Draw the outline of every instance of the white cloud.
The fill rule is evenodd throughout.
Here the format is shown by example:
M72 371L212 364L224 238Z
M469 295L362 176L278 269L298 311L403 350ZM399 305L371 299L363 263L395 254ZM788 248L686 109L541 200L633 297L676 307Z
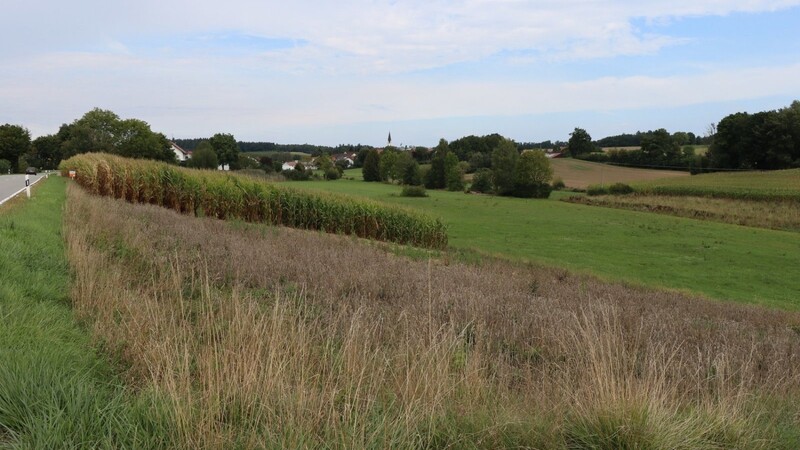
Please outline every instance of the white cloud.
M463 72L456 78L396 75L467 62L478 64L497 54L510 71L521 65L658 53L665 48L687 42L680 36L652 34L637 28L634 23L668 21L685 17L779 10L800 4L800 0L628 1L558 0L429 0L281 1L237 0L221 3L212 0L115 2L104 0L82 0L64 3L41 0L12 0L0 18L0 122L29 123L35 134L47 133L95 106L113 109L124 117L139 117L152 123L155 128L177 136L202 135L202 131L229 131L255 138L267 131L291 127L469 116L510 115L551 112L671 106L800 92L800 66L776 64L767 68L714 70L681 76L631 76L580 81L542 81L533 76L511 82L494 76L479 78ZM187 37L216 36L226 33L293 40L304 44L270 51L251 47L239 52L213 52L202 46L186 47ZM173 45L176 38L183 39L184 45Z

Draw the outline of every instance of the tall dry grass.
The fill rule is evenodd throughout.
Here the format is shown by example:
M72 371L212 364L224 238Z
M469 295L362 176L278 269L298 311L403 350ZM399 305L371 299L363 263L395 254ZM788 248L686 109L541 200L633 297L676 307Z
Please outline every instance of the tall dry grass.
M106 350L117 356L129 383L167 401L176 439L187 448L388 448L770 448L780 443L765 401L797 398L800 375L800 315L751 307L710 302L673 293L649 291L552 270L494 262L475 265L404 259L352 238L182 216L161 208L92 197L71 185L65 221L69 258L75 274L74 305Z

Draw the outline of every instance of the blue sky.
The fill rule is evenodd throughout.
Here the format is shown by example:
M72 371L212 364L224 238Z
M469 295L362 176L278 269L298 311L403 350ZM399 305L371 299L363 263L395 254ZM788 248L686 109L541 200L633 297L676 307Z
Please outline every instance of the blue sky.
M465 135L498 132L519 141L566 140L574 127L584 127L594 138L661 127L704 134L708 125L733 112L777 109L800 97L800 0L653 0L645 2L585 0L404 0L310 1L280 2L252 0L208 1L141 0L132 4L94 0L69 2L9 0L0 22L0 123L24 124L35 136L52 133L94 107L112 110L124 118L137 117L171 138L202 137L226 131L241 140L323 144L356 143L383 145L390 130L395 144L433 145L442 137L451 140Z

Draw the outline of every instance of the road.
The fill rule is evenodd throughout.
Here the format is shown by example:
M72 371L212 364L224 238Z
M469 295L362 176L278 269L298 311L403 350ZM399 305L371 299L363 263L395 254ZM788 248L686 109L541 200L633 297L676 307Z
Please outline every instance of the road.
M15 194L19 192L20 190L25 188L25 175L21 174L15 174L13 175L0 175L0 204L1 204L10 199ZM30 178L31 186L37 181L45 177L45 173L40 173L37 175L31 175Z

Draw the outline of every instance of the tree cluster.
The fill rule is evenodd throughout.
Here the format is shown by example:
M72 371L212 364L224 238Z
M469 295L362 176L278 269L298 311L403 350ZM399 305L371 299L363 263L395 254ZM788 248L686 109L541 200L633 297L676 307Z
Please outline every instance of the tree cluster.
M152 159L170 162L176 162L175 156L165 135L161 133L153 132L147 123L138 119L121 119L111 111L95 108L70 124L62 125L57 135L61 143L61 156L65 159L79 153L94 152L103 152L115 154L126 157Z
M685 145L691 140L690 133L678 132L671 134L664 128L644 133L637 132L636 138L641 148L635 150L619 149L613 149L605 152L597 151L585 153L579 153L573 156L580 159L591 161L609 163L637 167L658 167L682 170L688 170L694 173L706 171L709 165L708 159L704 156L695 154L695 148L691 145Z
M9 171L16 172L26 170L22 166L28 164L23 155L30 153L31 145L30 132L25 128L18 125L5 124L0 126L0 170L4 173Z
M760 170L786 169L800 167L800 101L795 100L790 106L782 109L751 114L744 112L729 115L722 119L716 127L714 141L709 150L709 156L712 166L720 168Z
M492 152L491 182L494 193L498 195L532 198L548 198L552 189L550 183L553 173L548 159L542 151L536 150L525 151L520 155L514 142L504 138ZM488 183L487 175L485 171L477 180L481 192L486 192L485 187Z
M418 162L413 157L410 151L401 151L393 147L387 147L380 153L376 150L368 150L364 160L362 170L364 181L395 182L405 185L415 186L422 185L422 176Z

